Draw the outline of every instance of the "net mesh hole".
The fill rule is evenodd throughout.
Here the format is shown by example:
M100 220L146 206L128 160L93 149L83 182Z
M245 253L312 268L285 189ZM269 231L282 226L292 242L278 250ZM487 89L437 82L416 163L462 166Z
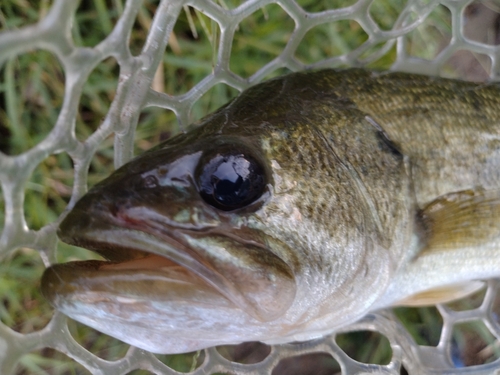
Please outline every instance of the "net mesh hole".
M325 375L340 374L340 367L338 362L328 353L311 353L282 359L272 371L272 375Z
M15 371L16 375L48 374L60 375L67 374L89 375L93 374L80 364L75 361L64 354L51 348L45 348L40 350L34 351L21 357L18 365Z
M267 358L271 352L271 347L262 343L258 342L250 342L237 345L229 345L216 347L219 354L225 358L230 361L239 363L244 364L252 364L261 362Z
M489 56L484 54L476 53L466 50L458 50L453 53L449 59L444 62L442 69L442 75L449 78L459 79L464 77L468 77L472 81L482 82L488 79L491 73L491 60Z
M384 365L390 364L392 357L392 352L389 340L380 333L372 331L354 331L352 332L336 335L336 342L343 352L353 359L359 362Z
M452 36L451 24L452 20L450 11L445 5L438 5L429 15L416 29L407 34L406 53L411 56L430 61L434 60L443 49L450 43Z
M342 20L334 22L327 23L316 26L308 31L302 39L295 54L296 58L302 63L306 65L315 63L323 60L328 57L335 56L341 56L349 53L355 50L361 46L368 40L368 34L363 31L360 32L361 27L359 23L353 20ZM350 36L339 38L339 31L346 35L352 35Z
M482 321L476 320L477 321L466 322L457 324L453 326L452 343L450 353L451 360L456 367L467 367L480 365L494 361L500 357L500 350L495 337Z
M0 122L7 136L4 140L5 146L2 151L9 155L18 155L37 145L52 131L52 127L57 118L58 113L61 108L64 91L64 71L56 56L45 50L39 50L17 56L8 60L0 69L0 73L3 83L0 88L0 100L3 104L0 114Z
M75 132L78 140L83 141L96 131L101 124L111 106L117 88L119 73L119 66L115 58L107 58L99 63L91 72L83 86L76 121L76 127ZM116 77L112 81L108 77Z
M163 364L174 370L182 373L186 373L191 372L195 370L201 366L205 360L205 351L199 351L197 352L188 353L177 355L155 355Z
M125 356L130 346L120 341L71 319L68 319L68 328L71 335L76 342L94 355L107 361L117 361Z
M292 18L279 5L271 4L258 10L241 22L235 32L231 49L230 70L235 73L245 78L251 76L268 63L279 56L285 47L294 29L295 24ZM265 39L265 43L261 42Z
M438 346L443 325L443 319L436 307L409 308L405 307L394 308L395 314L403 324L417 344L429 346Z
M45 327L50 320L53 314L53 309L41 295L39 289L40 283L40 279L45 267L38 252L34 250L24 248L11 253L0 265L0 293L2 300L0 307L0 319L3 324L13 330L20 333L25 334L36 332Z

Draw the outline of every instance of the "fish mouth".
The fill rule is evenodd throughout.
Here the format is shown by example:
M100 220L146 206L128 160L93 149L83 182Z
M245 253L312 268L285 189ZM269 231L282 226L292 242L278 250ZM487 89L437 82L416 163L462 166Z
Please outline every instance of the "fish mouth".
M42 279L42 290L51 303L65 312L64 306L86 303L90 304L103 301L116 306L116 312L130 307L130 301L144 301L151 307L152 300L159 307L164 300L170 306L176 303L215 304L238 309L261 322L273 320L284 314L293 302L296 291L295 280L291 270L285 262L260 243L233 235L227 236L216 228L193 229L175 227L165 223L158 224L147 212L133 218L124 210L118 213L92 213L75 207L61 224L58 234L63 242L89 249L105 256L106 261L81 261L54 265L47 269Z

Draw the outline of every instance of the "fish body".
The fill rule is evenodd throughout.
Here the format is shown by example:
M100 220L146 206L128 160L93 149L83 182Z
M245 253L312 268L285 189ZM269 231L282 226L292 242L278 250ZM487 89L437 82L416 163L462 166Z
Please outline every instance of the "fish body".
M42 279L42 291L52 304L68 316L133 345L158 353L188 352L211 346L257 340L272 344L313 339L332 332L378 309L396 305L432 304L464 296L482 285L475 280L500 276L500 85L478 84L400 73L379 73L352 69L295 73L256 85L191 128L132 160L96 186L77 202L59 227L60 239L99 252L106 260L57 264L47 269Z

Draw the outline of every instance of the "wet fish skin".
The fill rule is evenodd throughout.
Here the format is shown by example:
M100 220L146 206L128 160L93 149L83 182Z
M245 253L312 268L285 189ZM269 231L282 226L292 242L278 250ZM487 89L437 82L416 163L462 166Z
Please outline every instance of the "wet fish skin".
M63 241L93 249L111 262L57 264L45 271L41 288L53 305L71 317L132 344L156 352L169 353L190 351L209 346L255 340L277 343L314 338L333 331L379 308L410 302L435 301L437 288L444 288L444 295L459 296L476 285L469 280L500 275L499 250L495 226L500 218L497 208L500 183L500 87L496 84L481 85L400 73L377 73L356 69L341 71L328 70L289 75L254 86L227 105L193 125L192 129L163 143L119 169L80 200L60 226L59 236ZM223 211L209 205L200 197L197 176L215 154L241 152L252 157L262 166L267 184L261 196L249 205L233 211ZM473 239L474 229L463 235L466 223L477 222L480 240ZM449 221L447 211L465 213L459 223ZM146 264L151 253L163 256ZM435 226L436 216L444 223Z

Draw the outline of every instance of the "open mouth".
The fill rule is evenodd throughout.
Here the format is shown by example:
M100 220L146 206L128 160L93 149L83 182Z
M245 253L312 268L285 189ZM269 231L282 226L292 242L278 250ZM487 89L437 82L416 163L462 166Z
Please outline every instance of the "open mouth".
M144 218L140 220L128 218L125 214L117 215L106 214L97 221L95 214L90 217L88 211L73 210L60 227L60 238L65 242L92 250L104 255L107 261L86 261L55 265L47 270L43 280L47 297L57 308L60 303L82 298L87 302L109 300L119 303L145 298L149 301L178 301L184 303L223 304L235 306L259 321L270 321L282 315L292 303L295 296L295 282L290 269L281 259L261 245L244 243L217 233L191 231L171 227L165 224L161 226ZM155 286L148 288L148 283Z

